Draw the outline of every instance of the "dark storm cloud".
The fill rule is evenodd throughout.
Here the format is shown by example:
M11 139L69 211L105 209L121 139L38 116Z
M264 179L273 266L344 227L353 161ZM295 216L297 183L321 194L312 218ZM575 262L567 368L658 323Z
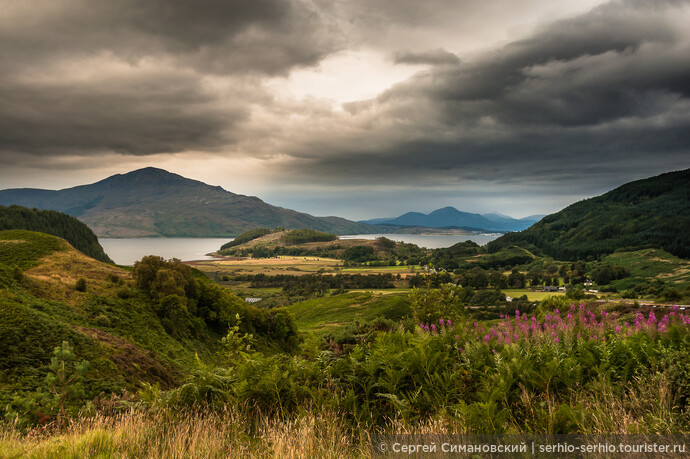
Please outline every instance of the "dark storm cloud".
M547 179L557 183L564 178L579 176L585 187L614 170L624 177L644 166L651 172L690 167L690 42L686 28L688 13L687 2L612 2L583 15L558 22L541 29L525 40L514 42L470 62L434 67L396 86L372 100L349 104L345 108L353 118L365 120L378 128L353 148L351 138L337 140L337 154L325 157L320 153L305 157L298 166L324 177L349 171L364 181L373 177L392 182L401 180L450 182L492 177L502 181ZM317 143L317 152L334 150Z
M286 74L293 68L315 64L336 48L336 33L302 0L205 0L201 1L175 0L63 0L33 0L18 2L0 0L0 154L4 162L15 161L19 153L46 155L119 153L139 155L188 151L215 151L233 145L240 136L238 124L248 119L251 105L266 97L261 86L262 78Z
M393 61L398 64L425 65L423 64L434 65L455 65L460 63L458 56L442 48L438 48L438 49L415 53L410 51L400 51L393 54Z
M219 106L213 97L203 91L193 74L156 72L98 79L94 82L33 84L26 83L12 85L2 81L3 104L0 108L0 144L4 150L40 154L95 154L108 151L138 155L174 152L189 149L213 149L231 142L233 137L227 132L247 115L242 107Z
M284 73L295 66L312 65L334 49L335 34L316 13L299 0L199 0L146 0L69 0L57 2L53 0L30 0L22 2L3 1L6 19L0 31L1 52L4 59L13 58L12 65L34 65L43 60L75 58L105 52L134 62L148 56L168 55L181 65L188 65L200 71L226 74L251 72Z

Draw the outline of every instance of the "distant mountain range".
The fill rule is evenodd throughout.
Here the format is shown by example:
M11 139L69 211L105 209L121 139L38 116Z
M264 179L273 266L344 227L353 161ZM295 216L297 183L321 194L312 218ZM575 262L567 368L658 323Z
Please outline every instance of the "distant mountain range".
M556 213L547 216L531 227L523 231L504 235L488 244L488 250L493 253L505 247L516 245L560 259L578 260L590 257L595 258L621 250L633 250L655 246L681 258L690 258L690 168L628 183L602 195L575 203Z
M0 191L0 205L18 205L33 208L57 210L72 215L88 225L100 237L142 237L146 236L187 237L230 237L257 227L307 228L339 234L373 233L376 229L368 225L336 217L315 217L308 214L270 205L258 198L231 193L218 186L213 186L156 168L149 167L124 174L117 174L95 183L56 191L40 189L12 189Z
M501 232L520 231L526 229L541 219L544 215L534 215L521 219L517 219L497 213L481 214L464 212L449 206L434 211L428 214L416 212L409 212L395 218L378 218L359 222L374 225L384 225L439 228L446 228L453 227Z

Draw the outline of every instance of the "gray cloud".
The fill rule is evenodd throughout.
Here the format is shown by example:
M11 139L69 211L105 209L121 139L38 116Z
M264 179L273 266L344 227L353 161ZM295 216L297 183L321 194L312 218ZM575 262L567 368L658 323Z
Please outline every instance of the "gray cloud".
M346 105L350 117L376 129L362 129L363 142L352 143L352 136L327 139L312 144L309 152L299 151L298 168L325 180L342 177L352 180L398 183L402 180L429 185L434 182L452 184L494 177L497 181L548 180L554 184L579 176L584 190L602 178L610 181L613 170L621 177L635 175L641 166L651 172L690 167L690 59L690 38L680 18L688 18L687 2L611 2L580 16L556 22L535 32L532 36L483 55L471 61L430 68L371 100Z
M12 58L12 65L36 65L35 61L69 59L101 53L108 53L134 63L149 56L168 56L180 65L186 65L200 71L224 74L253 72L283 74L296 66L313 65L336 48L337 32L302 0L253 0L249 2L241 0L155 0L143 2L134 0L109 1L105 0L32 0L17 2L5 0L2 4L4 14L0 29L1 55L3 59Z
M122 1L92 0L32 0L17 2L0 0L0 127L0 153L5 151L5 161L16 160L18 153L45 155L120 153L138 155L191 151L227 151L241 137L239 125L249 119L252 104L266 102L268 96L262 87L263 78L287 74L292 68L314 65L337 48L338 34L305 0L207 0L192 2L185 0Z
M417 53L409 51L399 51L393 54L393 61L398 64L422 65L426 64L431 65L456 65L460 63L458 56L442 48Z
M632 179L672 169L690 167L690 33L687 29L689 1L611 1L586 13L548 21L538 28L528 19L520 39L493 38L523 10L547 11L554 3L543 0L514 1L442 0L392 2L385 0L226 0L184 1L0 0L0 159L4 168L41 164L95 168L99 158L176 154L194 157L201 152L251 163L273 187L309 184L313 189L379 190L383 196L423 196L436 203L441 195L495 199L497 193L516 193L522 196L583 196ZM300 68L315 67L341 50L355 53L362 49L391 65L425 65L422 71L368 100L349 103L337 111L329 101L295 97L275 89L271 84ZM359 77L355 69L336 77L343 85L356 84Z
M245 109L237 105L220 105L213 95L204 91L195 75L177 72L147 71L113 77L100 77L95 81L50 81L46 83L0 83L3 100L0 110L0 144L5 151L19 151L36 154L96 154L109 151L138 155L181 151L187 149L213 149L232 142L231 128L247 116Z

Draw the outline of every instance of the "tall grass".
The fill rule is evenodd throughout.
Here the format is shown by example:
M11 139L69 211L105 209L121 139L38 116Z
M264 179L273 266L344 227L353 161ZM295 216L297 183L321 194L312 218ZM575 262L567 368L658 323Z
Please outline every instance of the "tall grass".
M61 458L113 457L188 458L239 458L256 457L261 458L364 457L368 455L368 438L344 429L337 416L325 413L315 413L282 421L271 417L250 418L237 411L225 410L221 412L164 410L159 412L131 411L111 417L97 416L75 420L62 430L36 430L24 435L7 424L0 432L0 457Z
M675 309L657 319L655 313L619 318L608 312L574 308L568 311L548 313L542 318L504 317L497 321L478 324L441 322L412 331L400 330L378 334L372 341L353 346L348 352L327 350L306 356L248 354L224 367L199 366L184 384L167 392L150 385L141 390L139 400L130 411L113 416L95 415L74 420L59 429L42 428L24 434L19 424L0 427L0 457L300 457L368 457L370 437L376 434L509 434L516 433L539 434L673 434L690 432L690 323L687 315Z

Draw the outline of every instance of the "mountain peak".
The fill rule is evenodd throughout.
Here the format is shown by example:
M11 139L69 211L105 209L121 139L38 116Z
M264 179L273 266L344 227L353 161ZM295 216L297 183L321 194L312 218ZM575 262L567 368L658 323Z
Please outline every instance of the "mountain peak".
M163 169L152 167L147 167L120 174L116 174L93 184L97 185L134 187L149 187L154 186L158 188L170 186L175 187L198 187L219 188L221 187L213 187L197 180L190 179Z

